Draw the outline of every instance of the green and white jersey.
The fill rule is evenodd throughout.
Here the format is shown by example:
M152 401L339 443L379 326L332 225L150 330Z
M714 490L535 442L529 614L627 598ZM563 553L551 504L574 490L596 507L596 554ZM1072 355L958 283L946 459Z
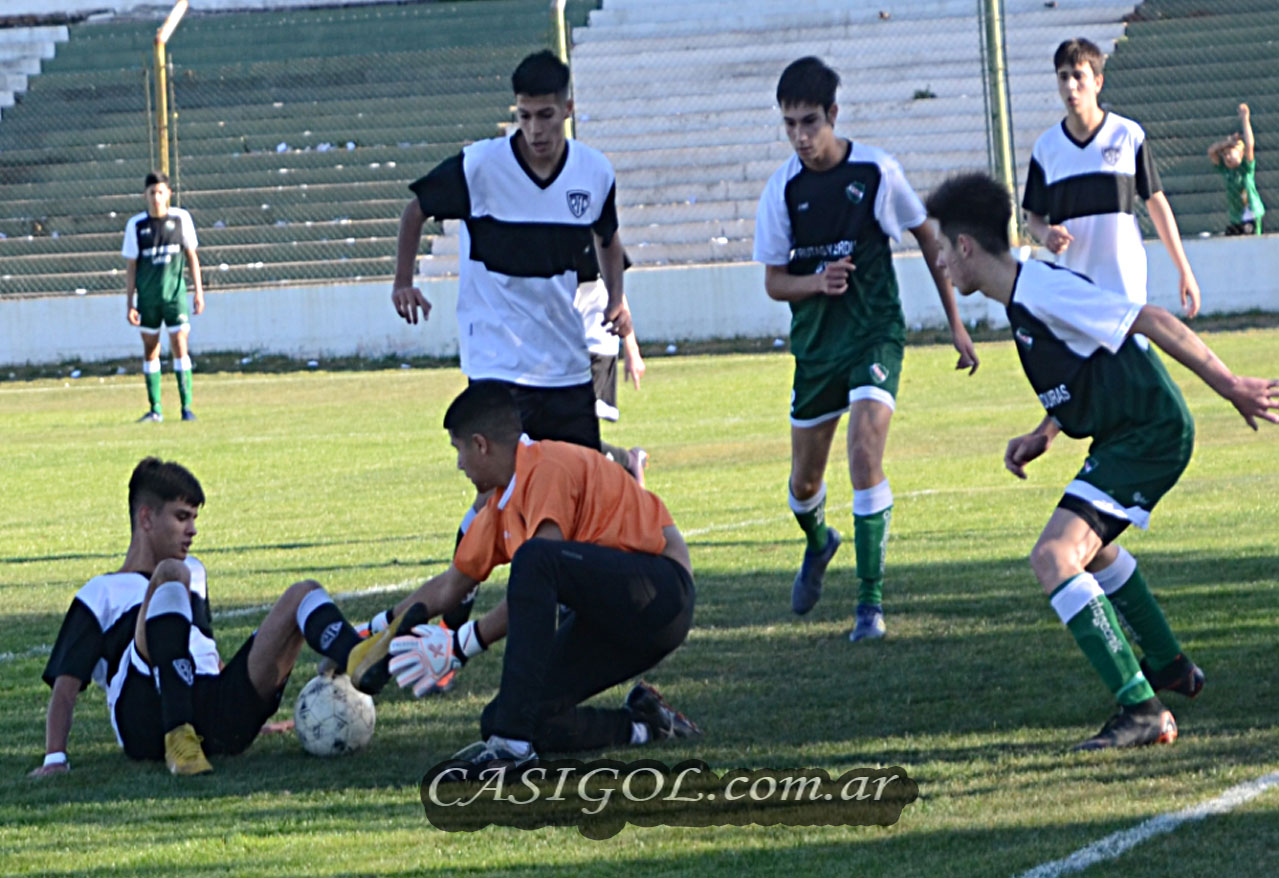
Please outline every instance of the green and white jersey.
M171 208L165 217L152 217L145 211L130 218L125 230L122 251L123 258L137 261L136 284L139 301L171 301L186 293L186 250L196 250L198 245L195 228L189 213L182 208Z
M1226 196L1229 219L1232 224L1261 219L1266 212L1255 183L1255 160L1249 161L1245 159L1235 168L1228 168L1224 163L1218 163L1215 167L1216 172L1223 178L1226 188Z
M1161 436L1180 437L1192 426L1182 395L1145 339L1128 335L1143 305L1130 301L1123 293L1100 288L1071 270L1033 259L1021 264L1007 312L1021 364L1043 407L1067 435L1077 439L1091 436L1097 445L1134 438L1148 444Z
M819 295L792 303L791 347L797 361L817 363L843 360L852 352L850 342L886 339L904 340L904 325L889 238L900 241L903 230L919 227L927 218L924 206L905 178L899 163L882 149L850 142L845 160L825 172L811 171L794 155L771 176L761 196L756 217L754 260L770 266L786 266L791 275L810 275L822 272L827 263L848 256L855 265L846 294L837 297Z

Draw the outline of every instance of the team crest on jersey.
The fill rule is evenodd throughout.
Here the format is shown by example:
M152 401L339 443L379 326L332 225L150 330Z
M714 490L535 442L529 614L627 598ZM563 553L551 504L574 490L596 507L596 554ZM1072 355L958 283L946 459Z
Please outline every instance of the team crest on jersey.
M1102 154L1103 159L1107 165L1116 165L1119 159L1121 152L1120 148L1116 146L1112 146L1103 149Z
M148 227L141 228L139 233L141 237L148 237L152 235L152 228Z
M1027 348L1033 347L1034 340L1032 336L1022 328L1017 328L1014 333L1015 338L1018 343Z
M859 203L863 200L865 193L865 185L857 180L848 184L845 190L847 198L854 204Z
M872 378L877 384L881 384L888 378L888 370L881 364L877 363L873 363L869 370Z
M590 205L590 193L582 190L572 190L567 193L567 198L568 206L575 218L581 218L586 212Z

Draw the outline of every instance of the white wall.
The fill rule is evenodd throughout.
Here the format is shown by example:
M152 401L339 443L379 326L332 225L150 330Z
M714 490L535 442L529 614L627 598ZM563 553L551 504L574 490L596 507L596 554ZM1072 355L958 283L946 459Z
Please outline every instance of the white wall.
M456 279L422 279L421 285L434 307L429 321L411 327L396 317L389 300L389 282L209 293L205 314L193 318L192 352L223 350L283 354L296 357L415 355L456 356ZM751 262L719 265L634 269L627 274L627 289L641 341L786 336L790 309L764 295L761 267ZM47 363L76 358L86 361L136 356L139 352L137 331L125 322L123 294L119 295L0 300L0 364ZM1205 314L1253 309L1279 310L1279 237L1191 239L1184 244L1202 289ZM908 327L944 326L942 311L919 254L898 256L897 268ZM1178 312L1177 275L1161 244L1149 244L1151 302ZM977 295L960 301L964 320L981 319L1003 326L1002 308Z

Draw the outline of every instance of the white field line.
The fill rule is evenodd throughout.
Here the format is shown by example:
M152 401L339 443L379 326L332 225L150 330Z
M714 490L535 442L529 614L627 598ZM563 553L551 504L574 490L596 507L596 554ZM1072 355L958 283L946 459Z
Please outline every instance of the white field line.
M1115 859L1130 849L1158 835L1170 833L1184 823L1201 820L1209 816L1227 813L1261 794L1270 787L1279 786L1279 772L1273 772L1230 788L1215 798L1176 812L1162 814L1147 820L1131 829L1119 831L1081 848L1065 858L1045 863L1023 873L1019 878L1051 878L1080 871L1095 864Z
M365 589L331 595L335 601L351 600L381 594L405 590L420 582L415 579L393 584L376 586ZM22 651L0 653L0 665L11 661L48 655L52 650L52 644L41 644ZM256 605L213 612L215 618L228 619L264 613L271 608L272 604Z

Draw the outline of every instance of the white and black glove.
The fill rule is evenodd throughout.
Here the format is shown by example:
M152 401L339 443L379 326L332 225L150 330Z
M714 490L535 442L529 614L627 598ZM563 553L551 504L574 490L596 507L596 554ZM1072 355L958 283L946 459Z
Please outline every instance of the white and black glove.
M422 624L413 627L410 634L394 637L389 647L390 656L389 669L402 689L412 687L413 696L420 698L434 691L447 689L452 683L457 671L471 657L485 650L486 646L481 638L475 621L468 621L454 632L441 622L437 625Z

